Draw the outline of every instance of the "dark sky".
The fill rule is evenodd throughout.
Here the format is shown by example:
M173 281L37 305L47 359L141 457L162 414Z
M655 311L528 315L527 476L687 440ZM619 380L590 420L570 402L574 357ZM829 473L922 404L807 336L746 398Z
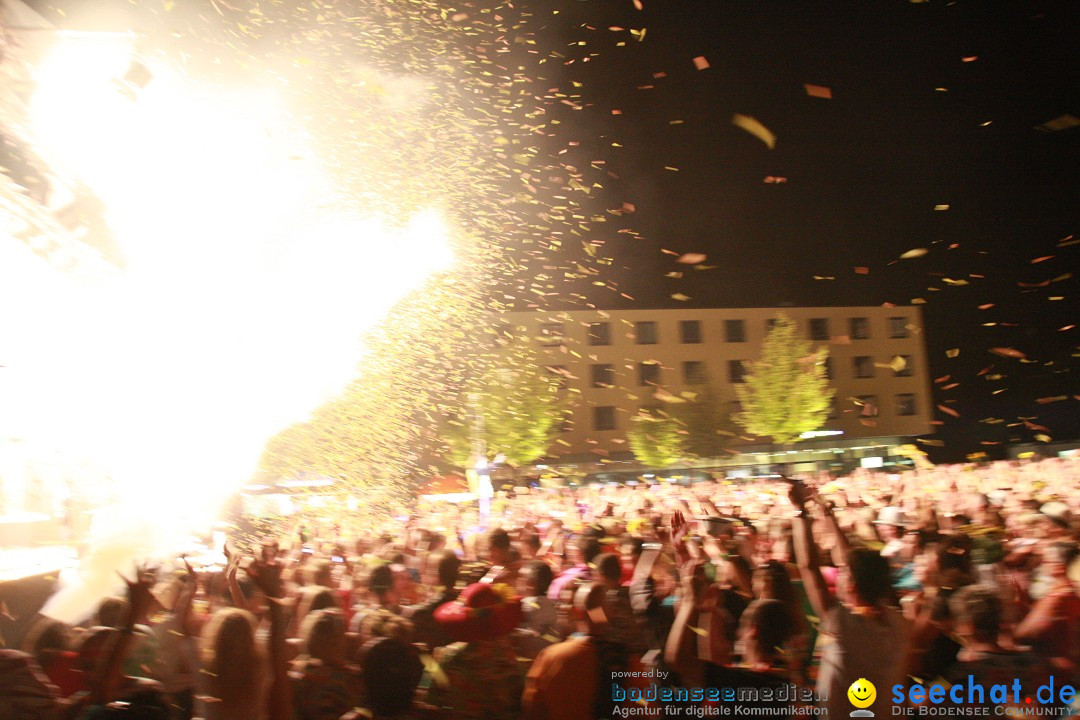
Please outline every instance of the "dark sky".
M564 122L552 152L571 139L579 142L565 156L583 164L602 159L609 175L597 203L632 203L636 211L597 236L614 263L604 278L636 300L583 284L577 288L599 306L756 306L906 303L923 298L931 368L935 378L935 401L960 415L937 413L945 449L931 448L937 458L961 459L970 452L1001 453L1006 443L1042 434L1063 441L1080 435L1077 328L1077 287L1079 247L1067 239L1078 232L1080 127L1049 132L1035 127L1065 115L1080 116L1080 3L1070 0L911 2L903 0L645 0L639 11L632 0L529 0L522 5L536 14L529 27L572 64L547 63L544 83L581 94L581 111L555 103L549 112ZM774 149L731 122L734 114L753 116L776 136ZM707 271L680 264L661 249L707 254ZM829 88L831 100L807 95L806 83ZM916 248L930 249L924 257L899 261L900 254ZM1026 357L1003 357L991 348L1014 348ZM48 14L57 1L35 1ZM707 59L708 69L694 67L698 56Z
M567 67L567 78L582 82L594 107L578 112L577 128L623 146L606 152L607 167L621 177L620 192L637 207L631 223L645 239L616 234L611 248L622 290L638 299L636 305L749 306L907 303L923 298L931 366L935 379L935 401L960 414L936 413L946 450L931 448L938 458L961 459L970 452L1002 453L1006 443L1045 435L1060 441L1078 436L1077 331L1077 298L1077 271L1080 248L1066 239L1077 231L1080 128L1045 133L1035 127L1066 114L1080 116L1080 2L772 2L757 0L646 2L641 12L627 1L563 4L568 41L584 40L597 58ZM775 149L730 122L734 113L753 116L776 135ZM659 249L706 253L712 270L695 271ZM648 28L643 43L608 27ZM806 83L830 88L831 100L807 95ZM898 261L902 252L928 247L924 257ZM1026 360L992 353L991 348L1015 348ZM710 68L696 69L695 57L705 57ZM784 183L765 183L768 176L786 178ZM675 292L692 299L673 302Z

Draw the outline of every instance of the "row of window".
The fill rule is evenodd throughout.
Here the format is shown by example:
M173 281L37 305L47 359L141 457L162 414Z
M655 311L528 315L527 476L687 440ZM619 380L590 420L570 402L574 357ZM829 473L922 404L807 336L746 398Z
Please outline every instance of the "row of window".
M704 361L685 361L681 363L682 383L688 385L702 385L708 382L707 368ZM603 388L616 386L614 364L598 363L590 365L590 383L592 388ZM637 366L637 377L639 386L661 385L661 365L657 362L639 362ZM912 377L911 355L896 355L882 368L891 372L893 377ZM872 356L855 356L853 360L854 378L863 379L875 377L877 367ZM746 360L728 360L727 365L727 382L732 383L743 383L747 372ZM565 386L570 376L564 366L549 366L548 370L559 377ZM825 360L825 376L829 379L834 379L832 357Z
M608 346L613 344L611 322L594 322L587 325L587 344L591 346ZM634 342L639 345L659 344L658 322L654 321L639 321L634 323ZM566 337L564 323L545 323L540 326L539 342L546 346L556 346L564 344ZM679 322L679 339L682 344L699 344L704 342L701 320L684 320ZM724 320L724 341L730 343L742 343L747 341L746 321L741 319ZM808 336L810 340L827 341L831 338L830 318L810 318L808 326ZM853 317L848 319L848 336L854 340L870 339L870 320L865 317ZM908 317L889 317L888 322L889 338L894 339L906 338L910 336ZM771 329L777 320L768 318L765 329Z
M592 430L597 431L609 431L617 429L616 424L616 406L594 406L592 410ZM857 397L856 408L857 414L860 419L868 419L875 418L881 415L881 408L876 395L865 395ZM897 416L913 416L917 414L916 396L912 393L900 393L893 396L893 414ZM741 404L734 400L730 405L729 411L732 415L741 412ZM830 417L835 417L839 416L839 411L834 410ZM563 427L563 431L569 430L570 425L566 422Z

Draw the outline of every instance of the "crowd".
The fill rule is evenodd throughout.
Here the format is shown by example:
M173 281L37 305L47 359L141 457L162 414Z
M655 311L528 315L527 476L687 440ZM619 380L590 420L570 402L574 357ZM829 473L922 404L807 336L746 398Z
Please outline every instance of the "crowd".
M846 691L858 679L878 689L869 709L879 718L891 716L894 685L1009 685L1009 697L963 696L970 705L1024 707L1044 684L1080 687L1080 608L1078 550L1080 460L1047 460L914 469L897 474L861 470L839 479L827 476L555 489L518 488L496 494L486 517L474 506L431 502L373 525L327 514L323 523L285 529L280 539L227 543L223 568L203 569L179 559L171 565L137 568L124 596L104 599L81 628L38 617L18 647L0 650L0 718L114 718L227 720L465 718L577 720L709 707L725 687L754 690L738 697L782 716L817 707L846 718L853 708ZM1053 712L1065 714L1069 696Z

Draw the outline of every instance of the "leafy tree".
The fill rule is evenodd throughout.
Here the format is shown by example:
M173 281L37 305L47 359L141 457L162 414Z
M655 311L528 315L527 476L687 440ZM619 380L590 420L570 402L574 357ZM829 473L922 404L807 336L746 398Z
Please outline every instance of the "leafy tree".
M540 356L529 343L507 343L494 357L484 362L474 376L465 382L451 418L442 423L442 438L445 445L444 458L457 467L465 467L474 451L473 444L476 439L480 441L489 460L501 454L512 467L521 467L544 456L559 433L566 414L566 401L558 379L541 364Z
M686 457L687 432L685 421L678 417L683 413L673 409L654 407L643 408L633 419L632 425L627 432L627 441L637 460L644 465L661 468L673 465Z
M738 423L754 435L771 437L775 444L788 444L797 441L802 433L818 429L827 417L835 391L829 388L825 373L826 347L815 350L810 342L798 339L796 321L780 313L765 339L761 359L750 364L744 382L735 388L743 409L735 418Z
M718 399L715 391L712 386L706 386L705 390L681 407L680 416L685 423L684 450L689 456L703 458L713 458L720 457L729 444L729 439L736 435L732 419L725 407Z

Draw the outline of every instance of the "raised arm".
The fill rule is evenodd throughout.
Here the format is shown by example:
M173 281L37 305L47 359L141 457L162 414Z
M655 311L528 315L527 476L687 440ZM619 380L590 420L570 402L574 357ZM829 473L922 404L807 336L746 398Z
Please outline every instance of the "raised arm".
M289 720L293 717L291 687L288 677L288 659L286 648L288 618L285 606L285 597L281 576L282 568L276 557L276 548L264 548L262 559L253 563L247 570L252 579L267 597L270 622L270 661L272 676L267 695L267 715L270 720Z
M821 573L816 546L813 539L810 519L806 513L806 489L802 484L796 482L791 485L789 497L798 512L793 521L793 536L795 552L804 586L811 604L817 614L821 619L836 602Z

